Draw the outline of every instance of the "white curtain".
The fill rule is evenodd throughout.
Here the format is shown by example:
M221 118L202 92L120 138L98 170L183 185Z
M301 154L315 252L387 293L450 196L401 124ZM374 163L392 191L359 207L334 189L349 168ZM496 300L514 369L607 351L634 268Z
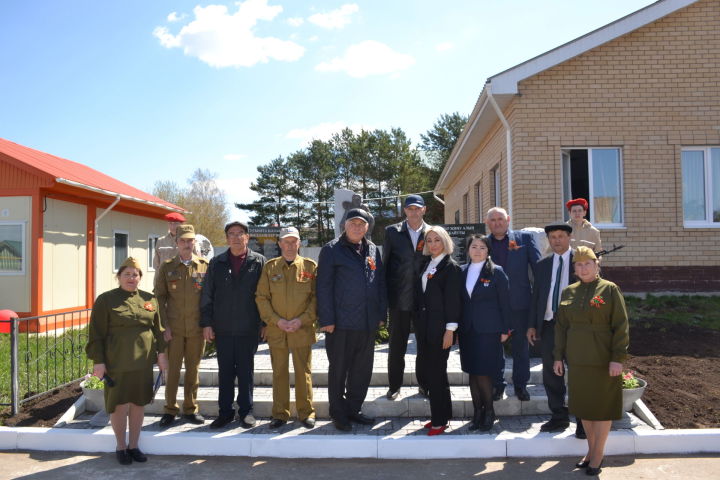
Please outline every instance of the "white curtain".
M706 220L705 211L705 193L704 152L699 150L682 151L682 180L684 220L689 221L699 221Z

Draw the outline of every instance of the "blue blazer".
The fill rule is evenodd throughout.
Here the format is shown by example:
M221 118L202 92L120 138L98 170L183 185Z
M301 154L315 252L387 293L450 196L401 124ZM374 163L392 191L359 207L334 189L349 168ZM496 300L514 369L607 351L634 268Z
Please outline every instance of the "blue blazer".
M511 329L510 316L509 281L502 267L496 265L489 275L483 271L476 282L471 295L468 295L466 287L468 265L464 264L462 268L462 282L461 286L462 294L463 312L459 326L460 333L507 333Z
M509 279L510 301L510 308L513 310L524 310L529 309L531 303L532 293L532 285L530 279L531 272L534 277L536 264L541 257L540 250L532 233L527 232L508 230L508 241L517 243L517 249L509 249L506 265L503 267L504 271Z

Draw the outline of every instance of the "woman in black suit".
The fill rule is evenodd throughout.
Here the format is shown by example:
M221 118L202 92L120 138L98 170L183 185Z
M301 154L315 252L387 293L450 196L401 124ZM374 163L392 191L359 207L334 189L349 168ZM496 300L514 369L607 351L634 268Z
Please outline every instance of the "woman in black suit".
M510 327L509 312L509 284L508 277L500 266L494 264L490 256L490 239L483 235L472 235L469 239L467 248L469 263L463 266L461 280L463 312L460 322L458 335L462 370L468 374L474 410L473 420L468 430L491 430L496 418L492 399L493 377L500 368L499 361L503 360L502 343L508 339Z
M416 368L427 373L431 412L431 421L425 425L430 436L439 435L445 431L449 420L452 416L450 390L447 373L447 361L461 313L460 291L461 287L461 274L459 266L450 256L453 251L454 246L449 234L440 226L431 226L426 230L423 254L428 256L421 275L417 282L418 296L416 334L418 355Z

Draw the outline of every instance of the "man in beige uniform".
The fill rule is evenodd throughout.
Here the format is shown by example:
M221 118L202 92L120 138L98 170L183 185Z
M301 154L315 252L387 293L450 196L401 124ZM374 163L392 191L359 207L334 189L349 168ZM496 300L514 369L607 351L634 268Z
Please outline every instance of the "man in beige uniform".
M165 427L171 425L179 411L176 398L183 358L185 363L183 418L195 424L204 424L204 418L198 413L197 394L199 382L198 370L205 344L202 330L199 325L200 315L200 298L203 281L209 264L205 259L194 254L195 234L193 225L179 225L177 229L177 254L174 258L164 261L155 277L155 293L159 306L160 318L165 329L164 337L168 345L168 355L169 367L167 373L165 394L166 398L165 412L158 425Z
M158 238L155 246L153 258L153 269L157 271L164 262L175 257L178 251L176 239L176 228L186 221L185 217L181 213L173 212L168 214L164 217L168 224L168 232L165 236ZM201 256L200 247L194 243L192 252L197 256Z
M288 422L290 414L289 355L291 352L295 374L295 395L298 418L306 428L313 428L315 424L315 411L312 404L312 385L311 370L312 346L316 341L315 329L316 315L316 299L315 295L317 264L311 259L298 256L300 241L298 229L292 227L281 228L279 242L282 256L269 260L265 265L258 283L256 293L256 301L261 318L267 326L265 334L270 350L273 373L273 402L271 428L276 429Z

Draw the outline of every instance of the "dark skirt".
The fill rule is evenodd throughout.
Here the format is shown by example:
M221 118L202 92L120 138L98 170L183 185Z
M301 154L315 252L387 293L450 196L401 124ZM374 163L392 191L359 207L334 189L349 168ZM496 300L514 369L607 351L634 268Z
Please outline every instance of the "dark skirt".
M106 412L111 413L115 411L116 406L128 403L132 403L139 406L143 406L147 404L152 400L152 396L154 380L152 367L140 370L127 372L108 372L108 375L112 378L115 383L113 387L109 387L105 384L104 395Z
M467 333L459 333L459 341L461 365L462 371L472 375L490 376L494 378L498 373L502 367L504 362L503 347L500 339L501 333L481 333L469 332Z
M611 377L608 373L608 366L586 366L568 365L568 407L570 412L579 418L591 421L619 420L622 416L622 391L621 376Z

